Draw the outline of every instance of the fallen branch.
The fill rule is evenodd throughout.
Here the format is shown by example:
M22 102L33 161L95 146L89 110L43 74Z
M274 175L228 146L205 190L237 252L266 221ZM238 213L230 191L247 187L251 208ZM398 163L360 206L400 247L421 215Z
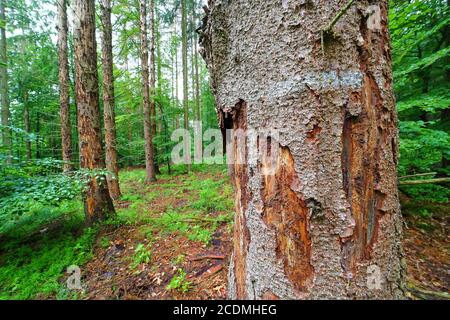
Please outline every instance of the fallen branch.
M356 0L350 0L336 15L329 24L328 24L326 28L321 30L321 45L323 55L325 52L325 35L327 34L331 34L332 30L332 29L339 20L346 12L355 1Z
M354 2L356 0L350 0L337 14L333 19L323 31L326 32L330 32L334 26L345 13L350 7Z
M208 270L203 274L201 275L203 276L210 277L216 274L222 270L223 269L223 265L217 265L215 266L214 266Z
M450 182L450 178L437 178L435 179L414 180L404 181L399 181L399 185L413 185L430 184L434 184L446 182Z
M191 261L198 261L208 259L223 260L225 257L225 255L203 255L205 256L201 256L190 258L188 259Z
M433 176L437 174L437 172L431 172L429 173L425 173L410 175L399 177L399 179L413 178L418 177L429 176Z

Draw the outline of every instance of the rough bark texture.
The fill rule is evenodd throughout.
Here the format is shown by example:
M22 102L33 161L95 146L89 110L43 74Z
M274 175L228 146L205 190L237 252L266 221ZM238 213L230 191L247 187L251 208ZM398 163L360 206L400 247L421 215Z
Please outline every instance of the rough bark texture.
M58 50L59 72L59 85L60 107L61 136L62 156L62 160L64 161L63 170L65 172L71 171L72 167L71 161L72 155L72 141L70 115L70 91L69 72L68 49L68 32L67 9L67 0L59 0L57 4L58 10Z
M141 46L141 63L142 71L143 97L144 119L145 154L146 159L145 162L146 164L147 182L151 182L156 181L156 178L154 164L154 155L152 127L152 123L151 119L152 113L150 98L149 73L149 56L148 49L147 26L147 0L140 0Z
M232 175L236 190L236 208L234 249L229 278L229 297L241 299L391 299L404 298L404 268L401 245L401 217L398 198L396 171L398 141L397 120L392 84L391 59L387 17L387 1L358 1L349 8L333 28L334 34L326 36L322 44L321 32L347 2L335 0L252 0L210 0L200 39L210 74L222 129L277 129L279 138L259 139L256 148L252 149L247 140L244 153L245 165L233 165ZM369 5L381 8L381 29L367 28ZM263 156L256 159L264 144L279 147L278 157L270 160ZM268 164L275 164L276 174L269 176L261 173ZM234 141L231 149L237 155L243 147Z
M105 135L106 157L106 169L113 174L108 174L107 177L108 188L112 199L119 199L121 195L119 183L119 172L118 159L116 145L115 103L114 90L113 62L112 43L111 4L111 0L102 0L101 5L102 13L101 17L102 25L102 60L103 82L103 97L104 119Z
M10 115L9 102L8 78L7 69L7 54L6 31L4 26L0 28L0 86L1 106L2 110L1 115L1 122L4 127L2 130L2 142L5 147L8 156L6 160L8 164L12 162L11 154L12 146L11 130L8 128ZM0 20L6 23L5 6L5 0L0 0Z
M187 24L187 13L186 0L181 0L181 6L182 16L181 20L182 30L182 62L183 84L183 99L184 121L184 128L187 132L189 129L189 107L188 100L189 102L188 83L188 63ZM187 164L188 172L191 168L191 157L189 144L187 139L185 139L185 160Z
M87 190L84 195L86 220L86 224L91 224L96 221L103 219L114 212L113 204L108 189L106 181L106 177L99 175L95 170L104 169L105 165L103 158L103 152L101 134L99 102L99 92L97 66L97 48L95 34L95 4L94 0L74 0L74 47L76 75L75 87L78 110L78 129L80 149L80 167L85 169L94 170L94 174L90 179Z

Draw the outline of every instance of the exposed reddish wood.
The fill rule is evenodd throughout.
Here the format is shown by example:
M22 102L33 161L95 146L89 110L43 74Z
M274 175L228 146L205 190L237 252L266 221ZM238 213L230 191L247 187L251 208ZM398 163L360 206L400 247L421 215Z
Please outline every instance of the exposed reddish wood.
M262 299L263 300L270 300L268 301L275 300L280 300L278 296L275 295L275 294L270 291L267 291L263 294Z
M274 175L265 175L263 182L262 199L264 203L263 214L263 219L268 226L276 231L277 245L277 257L283 261L286 275L295 289L304 291L313 274L313 269L310 262L311 256L311 241L308 230L308 209L304 201L296 192L292 190L292 186L299 184L297 173L295 171L294 159L288 148L281 146L274 162L266 154L262 156L262 166L263 170L269 166L275 164L276 171Z
M312 142L316 141L318 135L321 133L322 129L318 124L314 125L313 129L308 132L307 133L307 140L310 142Z
M219 265L216 265L207 270L202 276L209 277L210 277L216 274L222 270L223 270L223 265L221 264L217 264Z
M347 271L354 269L358 261L371 259L372 248L377 239L380 219L383 214L383 204L386 196L381 192L377 190L377 186L380 182L380 154L386 146L396 149L396 141L387 141L390 134L395 128L395 122L391 118L391 113L385 107L381 91L371 71L371 56L385 55L388 59L389 55L386 51L388 40L385 32L379 33L374 33L367 29L367 25L363 18L360 28L365 43L360 49L360 69L364 74L363 84L361 93L353 92L350 96L349 105L361 105L361 113L355 116L345 110L342 137L343 148L342 154L343 186L350 204L352 215L355 221L353 237L341 239L343 268ZM391 79L386 79L388 83Z
M246 299L246 258L250 241L250 234L247 225L245 214L250 196L247 187L248 181L247 152L245 144L239 141L237 137L232 137L233 141L226 141L226 129L243 130L247 130L247 106L244 101L240 101L229 113L223 113L219 114L219 120L224 136L225 141L232 144L233 159L238 159L243 156L245 159L242 163L235 161L230 167L232 180L235 191L235 207L236 209L234 235L234 271L236 279L236 287L238 299Z

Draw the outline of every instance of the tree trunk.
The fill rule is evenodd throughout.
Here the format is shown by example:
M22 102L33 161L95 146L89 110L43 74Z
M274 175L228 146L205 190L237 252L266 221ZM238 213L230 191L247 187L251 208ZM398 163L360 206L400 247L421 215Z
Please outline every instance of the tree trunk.
M155 59L156 65L156 77L157 81L156 90L156 95L158 98L158 108L155 109L162 111L161 112L158 119L157 117L158 134L161 134L163 125L163 114L162 110L163 92L162 93L163 77L162 68L163 60L161 42L161 15L156 5L155 10L155 14L156 18L155 23L155 41L156 61ZM156 162L156 166L158 167L158 162Z
M192 3L191 21L192 37L192 90L193 94L194 116L195 121L194 126L194 136L201 138L203 136L201 118L199 98L199 90L198 67L197 40L196 23L196 12L197 4L195 0ZM194 147L195 163L201 163L203 159L203 144L196 141Z
M187 33L187 17L186 0L181 0L182 14L181 24L182 26L182 58L183 80L183 99L184 121L184 128L188 133L189 127L189 106L188 102L189 98L188 91L188 62ZM184 158L189 172L191 169L191 164L190 145L188 139L184 139L186 143L185 144L185 153Z
M79 146L78 131L77 133L78 127L78 109L76 97L75 86L75 79L76 77L75 72L74 53L73 34L73 30L72 33L69 33L68 43L69 47L69 62L70 60L69 67L70 73L72 77L69 82L71 88L73 92L74 108L73 109L75 115L74 120L74 125L72 129L72 157L79 158Z
M441 125L444 125L442 126L450 125L450 106L447 107L447 108L441 111L441 117L440 115ZM450 167L450 159L448 154L442 153L441 167L444 169L442 175L446 175L445 170ZM450 25L448 24L444 27L443 31L444 41L444 46L447 47L450 45ZM445 73L447 81L449 81L450 77L450 68L447 68ZM444 58L447 66L450 65L450 56L448 55ZM447 0L447 9L450 9L450 0Z
M40 159L41 157L40 140L41 142L40 127L40 113L38 110L36 113L36 137L35 141L36 149L36 159Z
M0 86L1 106L2 110L1 114L2 134L2 139L3 145L6 149L7 159L6 157L6 162L10 164L12 163L12 144L11 131L8 127L10 126L10 108L9 95L8 82L7 65L8 61L7 56L7 45L5 25L6 24L5 5L6 0L0 0L0 19L2 23L0 29Z
M177 44L175 52L175 109L176 107L175 116L176 120L175 121L175 128L178 129L180 128L180 124L179 103L179 82L178 53L178 38L177 40ZM178 20L176 16L175 29L175 34L178 36L176 25L178 22Z
M24 123L25 131L28 135L25 142L26 146L26 160L30 162L32 155L31 145L31 141L29 136L31 133L30 119L30 115L28 101L28 93L24 87L23 99L24 109Z
M171 102L172 110L175 110L176 106L175 95L175 66L176 52L173 47L173 41L171 44ZM172 119L173 123L173 127L175 127L175 115Z
M93 171L89 178L88 187L84 194L86 221L88 225L105 218L114 213L114 207L107 187L106 177L94 171L105 169L105 164L103 158L103 152L101 134L101 126L99 104L99 92L97 66L97 47L95 35L95 5L94 0L74 0L74 44L76 77L75 86L78 108L78 127L80 150L80 164L81 168Z
M113 67L112 38L111 9L111 0L102 0L101 5L102 12L101 17L103 30L102 31L102 60L103 82L103 97L104 119L105 135L106 157L106 167L110 174L107 175L107 179L108 187L111 198L116 200L120 198L121 195L119 183L119 174L118 157L116 147L117 142L116 137L115 110L114 84Z
M197 18L196 10L197 6L197 2L194 0L192 4L191 20L192 36L192 82L193 80L192 86L193 92L194 114L196 121L201 121L200 105L199 100L199 76L198 71L199 73L198 66L198 49L197 45L198 39L196 30Z
M57 7L58 5L58 49L59 71L59 84L60 106L61 135L62 159L64 161L63 170L64 172L68 172L72 170L71 157L72 159L72 141L70 115L70 93L69 72L68 49L67 34L68 36L67 5L67 0L58 0Z
M247 161L230 165L236 192L236 209L233 256L229 276L229 297L241 299L390 299L404 298L404 279L405 269L402 257L401 232L402 222L398 198L396 170L398 150L397 118L392 87L391 58L387 18L387 0L356 1L333 26L333 32L322 33L344 5L337 0L296 1L240 0L228 2L209 0L208 19L203 27L201 40L215 95L222 129L271 129L278 134L259 135L256 141L233 139L230 150ZM279 150L273 158L267 157L267 150ZM381 24L374 23L378 11Z
M155 138L157 134L157 127L156 106L155 108L156 100L156 93L157 95L156 86L156 70L155 47L156 36L155 27L155 7L154 0L150 0L150 31L151 35L150 46L150 97L151 119L152 137ZM154 155L153 156L153 162L154 170L155 174L160 174L159 167L157 161L157 147L153 144Z
M195 73L195 95L196 115L197 121L202 121L201 113L200 98L200 88L199 71L198 50L198 39L197 34L195 31L194 40L194 53Z
M147 182L152 182L156 181L156 178L154 164L154 153L152 127L152 111L150 99L149 72L149 64L147 30L147 0L140 0L141 46L141 64L142 72L143 98L144 120L145 151L145 162L146 166Z
M134 164L132 156L133 152L133 121L130 119L127 124L128 149L128 158L127 162L129 168L130 167ZM129 78L129 69L128 54L126 54L125 59L125 69L127 77L128 80ZM132 114L134 113L133 108L130 102L127 104L126 111L127 113ZM127 81L126 86L126 90L129 90L129 84Z

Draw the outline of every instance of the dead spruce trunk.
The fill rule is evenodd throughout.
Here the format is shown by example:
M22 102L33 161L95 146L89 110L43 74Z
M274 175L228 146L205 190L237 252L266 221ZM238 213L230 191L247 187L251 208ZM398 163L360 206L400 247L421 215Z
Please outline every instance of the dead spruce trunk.
M117 144L116 139L115 106L114 85L113 64L112 41L112 34L111 11L112 11L111 0L102 0L100 4L101 8L102 36L102 61L103 83L103 97L104 119L105 134L106 160L106 167L110 174L107 175L107 182L111 198L115 200L119 199L121 195L119 183L119 173L118 158L116 146Z
M398 198L396 173L398 140L397 121L392 84L391 59L387 17L387 1L356 1L332 27L333 33L322 33L346 3L335 0L296 1L292 0L244 0L228 1L210 0L201 34L203 54L211 74L211 80L216 99L220 123L223 129L274 129L278 131L277 137L259 138L253 149L248 139L242 146L233 139L231 150L234 154L242 152L245 165L232 165L232 175L236 191L236 209L233 256L229 276L229 298L237 299L404 299L403 283L404 271L401 244L401 217ZM273 162L259 153L268 143L280 149ZM262 171L272 163L276 165L275 175L264 175Z
M114 208L109 193L105 176L99 174L96 170L101 170L105 168L105 163L103 159L103 153L100 120L98 75L97 68L97 48L95 34L95 4L94 0L74 0L74 58L76 71L75 88L78 111L78 128L80 152L80 168L91 170L92 174L89 178L88 187L84 194L85 212L87 225L106 218L109 215L114 213Z
M68 47L67 37L68 33L67 2L67 0L58 0L57 6L58 8L58 50L59 72L59 86L60 108L61 135L62 159L64 161L63 170L66 173L72 170L72 141L70 115L70 93Z

